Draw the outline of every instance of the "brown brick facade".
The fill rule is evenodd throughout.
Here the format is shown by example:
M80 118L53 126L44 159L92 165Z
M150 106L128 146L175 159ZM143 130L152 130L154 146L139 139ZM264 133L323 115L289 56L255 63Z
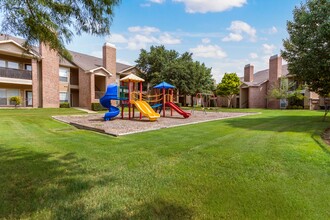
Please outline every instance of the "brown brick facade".
M279 80L282 75L282 57L278 55L273 55L275 56L270 57L269 64L269 73L268 90L270 90L279 86ZM273 98L269 98L267 108L274 109L279 109L280 107L280 105L279 100Z
M38 64L36 59L32 59L32 64L31 62L32 70L32 94L33 98L32 99L33 107L36 108L40 107L40 102L39 104L40 98L40 84L39 82L40 78L38 72Z
M245 66L244 69L244 82L253 82L254 66L249 64Z
M41 106L44 108L58 108L59 106L59 58L54 50L50 50L48 46L47 46L42 43L41 45L40 43L40 53L42 57L41 64Z
M103 67L109 71L112 75L112 77L107 76L107 85L112 83L116 83L116 49L114 45L107 43L105 43L103 47Z
M267 94L267 84L265 83L260 86L256 87L250 87L249 89L248 98L249 102L248 104L249 108L266 108L267 106L267 98L266 100Z

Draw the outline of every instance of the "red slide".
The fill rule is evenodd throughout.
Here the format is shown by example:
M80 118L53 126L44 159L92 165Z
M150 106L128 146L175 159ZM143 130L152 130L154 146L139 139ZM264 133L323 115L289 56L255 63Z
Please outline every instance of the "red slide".
M170 102L166 102L165 105L166 106L170 107L180 114L185 118L188 118L191 114L184 111L176 105L174 103Z

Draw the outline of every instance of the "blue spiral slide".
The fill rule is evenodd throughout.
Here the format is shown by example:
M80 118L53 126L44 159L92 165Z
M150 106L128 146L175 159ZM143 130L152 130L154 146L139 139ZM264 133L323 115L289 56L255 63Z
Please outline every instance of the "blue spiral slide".
M101 105L109 110L109 112L105 113L104 118L105 121L108 121L113 118L117 116L120 112L119 108L116 107L111 105L111 100L120 100L117 95L117 92L118 88L116 84L111 84L109 85L108 86L105 95L101 98L100 99L100 103Z

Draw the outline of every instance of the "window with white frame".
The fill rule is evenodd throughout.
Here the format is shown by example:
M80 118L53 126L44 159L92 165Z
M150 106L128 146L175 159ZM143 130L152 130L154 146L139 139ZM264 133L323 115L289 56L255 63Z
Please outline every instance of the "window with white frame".
M67 102L68 102L68 93L66 92L60 92L59 95L60 103Z
M68 82L70 72L70 68L60 67L59 70L59 78L61 82Z

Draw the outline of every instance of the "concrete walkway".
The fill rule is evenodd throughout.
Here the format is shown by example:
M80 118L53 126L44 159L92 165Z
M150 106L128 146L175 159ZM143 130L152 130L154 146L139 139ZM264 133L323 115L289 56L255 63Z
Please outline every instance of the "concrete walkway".
M87 109L75 107L72 108L82 111L83 111L89 114L94 114L98 113L98 112Z

